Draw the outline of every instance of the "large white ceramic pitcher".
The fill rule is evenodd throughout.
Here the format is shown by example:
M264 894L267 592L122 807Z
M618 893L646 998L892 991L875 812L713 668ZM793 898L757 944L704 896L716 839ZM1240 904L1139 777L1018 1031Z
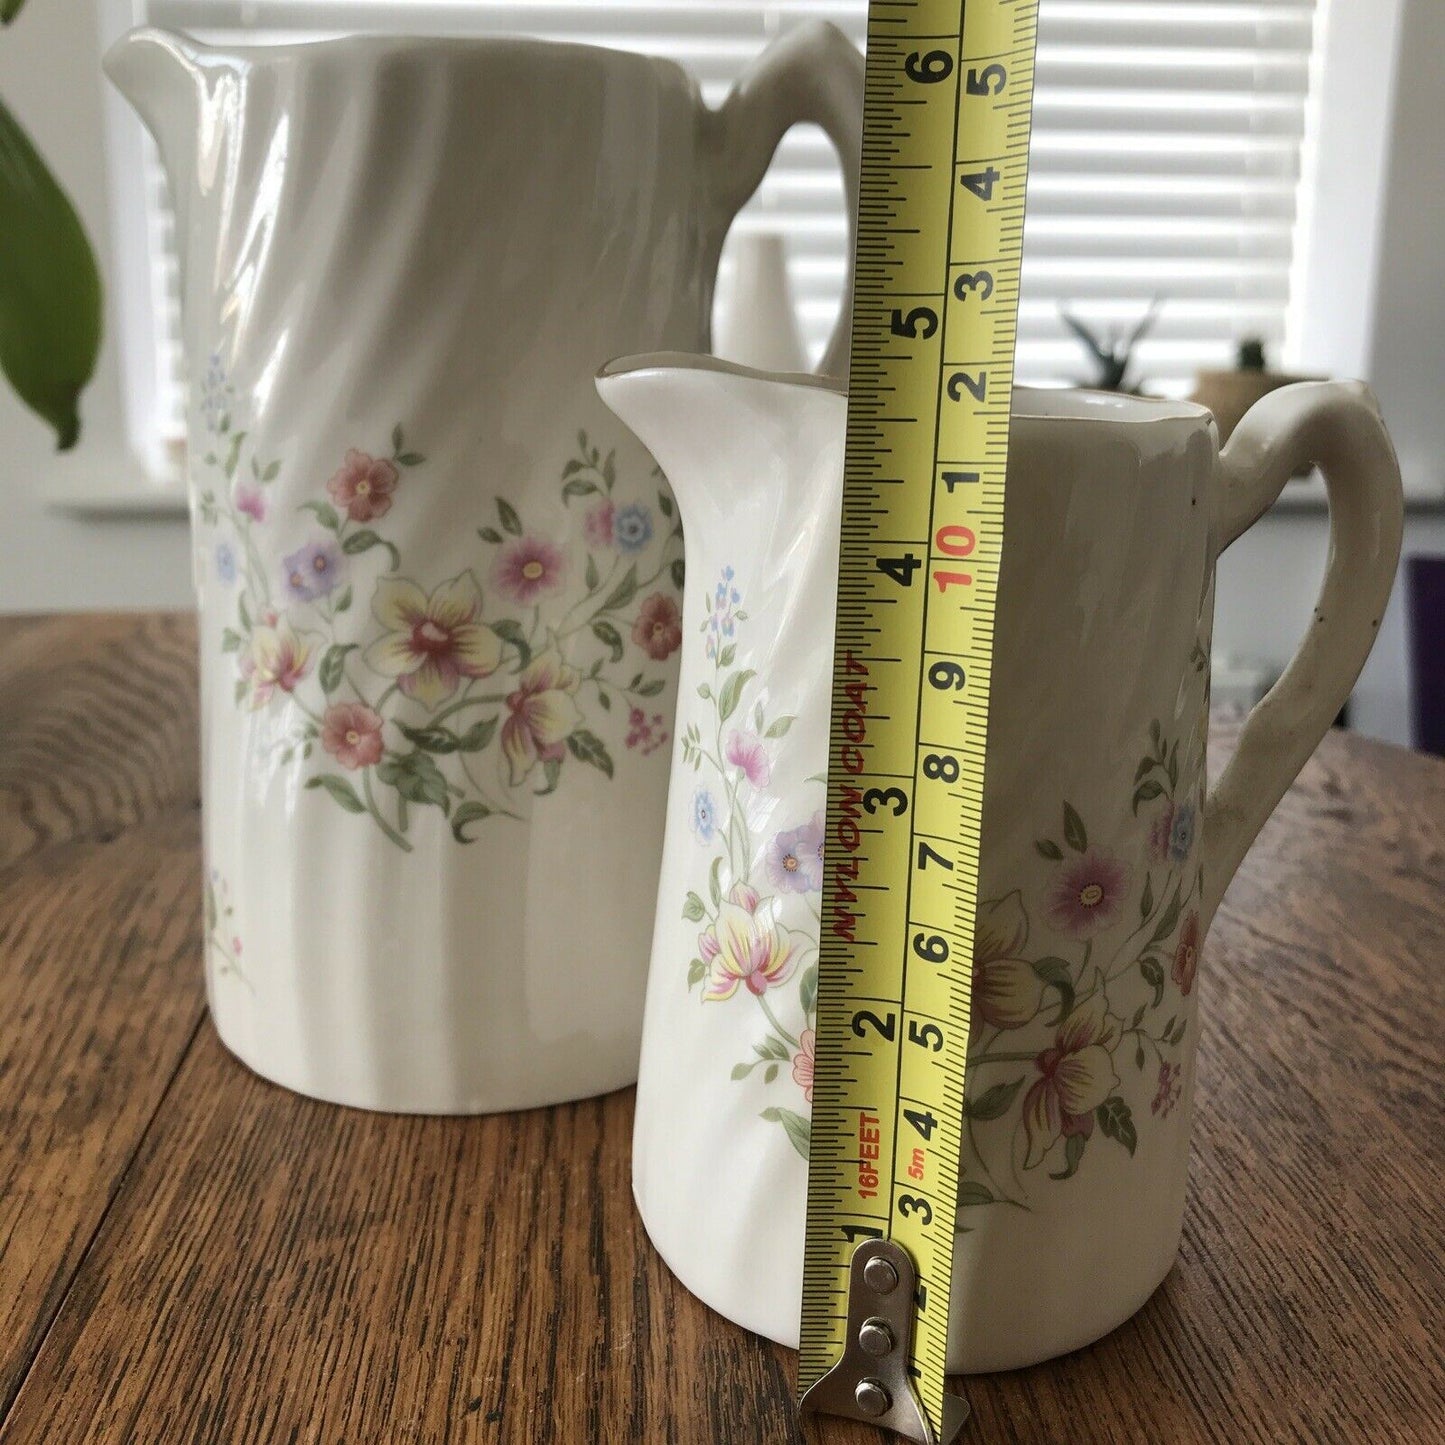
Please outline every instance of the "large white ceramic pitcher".
M1290 387L1261 402L1220 455L1208 412L1187 404L1073 392L1016 393L990 717L965 1138L950 1367L975 1372L1024 1365L1086 1344L1132 1315L1166 1274L1177 1252L1184 1204L1203 940L1225 888L1255 835L1338 711L1370 650L1394 575L1403 524L1399 470L1377 411L1364 387L1336 384ZM798 1341L846 397L822 382L754 373L704 359L663 357L610 367L598 388L668 469L681 502L689 549L680 704L636 1112L634 1190L651 1238L684 1283L730 1318L790 1345ZM1321 464L1331 496L1333 548L1314 623L1291 668L1246 724L1236 757L1210 791L1204 778L1215 565L1220 552L1260 516L1303 462ZM897 797L861 798L854 827L901 827ZM944 694L958 681L945 664L928 678ZM945 774L954 756L941 736L933 765Z
M221 52L157 30L135 32L108 55L106 68L157 137L177 213L190 393L191 474L202 658L209 996L221 1038L254 1069L298 1090L355 1105L413 1111L473 1111L529 1106L612 1089L634 1078L675 696L683 544L672 497L650 458L597 401L591 375L612 354L662 345L706 350L714 273L725 234L790 123L819 121L838 145L855 204L863 60L835 29L808 25L780 39L715 113L677 65L616 51L529 42L369 38Z

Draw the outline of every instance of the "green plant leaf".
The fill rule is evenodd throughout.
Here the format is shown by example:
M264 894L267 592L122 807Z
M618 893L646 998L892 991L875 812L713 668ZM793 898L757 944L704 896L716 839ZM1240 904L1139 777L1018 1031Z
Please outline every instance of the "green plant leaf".
M59 450L70 450L80 435L78 399L94 372L102 332L102 284L87 237L73 207L12 113L0 102L0 368L22 401L55 429ZM6 6L0 17L8 22L19 10L19 0L0 0Z
M25 4L25 0L0 0L0 24L10 24L16 17Z
M359 815L367 811L365 806L349 783L339 776L326 774L314 777L308 780L305 786L309 789L322 788L346 811Z
M810 1149L810 1124L808 1120L794 1111L773 1107L761 1111L761 1117L765 1120L781 1123L791 1143L804 1160L808 1160Z
M466 835L465 828L471 824L483 820L491 815L491 809L480 802L470 801L460 805L452 816L451 825L454 836L458 842L465 844L475 841L474 837Z
M1113 1095L1096 1109L1096 1119L1103 1134L1120 1142L1133 1156L1137 1145L1137 1134L1130 1107L1122 1097Z
M965 1099L964 1114L976 1122L986 1122L1000 1118L1008 1112L1024 1081L1022 1076L1011 1083L995 1085L975 1099Z
M614 765L606 746L595 734L586 729L578 729L567 737L566 742L569 752L580 761L585 762L598 769L610 778L614 776Z
M743 669L730 677L724 686L720 695L718 708L720 721L726 721L737 708L742 693L747 684L756 674L753 670Z

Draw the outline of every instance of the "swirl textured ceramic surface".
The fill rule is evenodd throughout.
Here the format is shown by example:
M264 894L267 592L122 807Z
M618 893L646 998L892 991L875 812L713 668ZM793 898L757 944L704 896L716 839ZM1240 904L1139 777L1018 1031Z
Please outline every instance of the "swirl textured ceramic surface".
M993 682L950 1365L971 1372L1019 1366L1081 1346L1129 1317L1160 1282L1176 1256L1184 1204L1204 932L1245 849L1337 710L1364 661L1393 576L1402 522L1398 472L1376 410L1361 389L1333 385L1282 392L1255 412L1220 459L1207 413L1188 405L1060 392L1016 395ZM610 369L598 386L674 477L688 532L689 560L673 776L637 1103L633 1185L652 1240L687 1285L730 1318L788 1344L797 1343L820 927L848 921L822 912L823 815L846 397L826 385L663 357ZM1205 771L1215 561L1307 457L1325 464L1336 512L1336 549L1317 623L1290 673L1247 727L1237 760L1208 794ZM843 823L873 830L905 825L888 802L852 794Z
M660 848L680 630L681 531L669 488L650 457L600 405L590 379L601 360L638 344L706 348L714 268L727 227L794 119L822 120L846 148L855 138L860 59L835 30L794 31L763 58L720 111L709 111L680 67L639 56L567 45L370 38L222 53L157 31L136 32L107 63L156 136L169 175L182 243L183 315L192 375L191 474L203 667L209 995L222 1039L256 1070L301 1091L356 1105L411 1111L474 1111L529 1106L612 1089L635 1077L644 968Z

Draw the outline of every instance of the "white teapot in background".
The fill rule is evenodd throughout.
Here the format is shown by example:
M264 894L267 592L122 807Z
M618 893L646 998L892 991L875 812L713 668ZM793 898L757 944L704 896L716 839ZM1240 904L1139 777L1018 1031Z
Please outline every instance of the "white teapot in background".
M664 60L578 45L378 37L221 51L157 30L135 31L107 55L106 68L154 134L171 183L180 249L202 674L208 995L221 1039L254 1070L302 1092L371 1109L470 1113L530 1106L612 1090L634 1079L675 698L682 543L671 495L652 461L596 399L593 372L618 351L667 346L706 350L714 276L723 239L791 123L818 121L838 146L855 206L864 62L838 30L810 24L784 34L713 112L686 71Z
M1361 386L1325 383L1283 389L1257 405L1220 456L1209 413L1191 404L1075 392L1016 393L991 707L964 1145L949 1368L975 1373L1026 1365L1085 1345L1130 1317L1169 1271L1179 1243L1185 1196L1203 936L1250 843L1337 713L1367 656L1390 591L1402 536L1398 464L1370 394ZM798 1342L846 396L818 379L770 376L702 358L663 356L613 364L598 389L668 471L681 506L688 546L680 700L637 1101L633 1189L651 1239L683 1283L730 1319L788 1345ZM1235 759L1210 791L1205 774L1215 562L1307 460L1321 464L1331 496L1333 547L1315 622L1288 672L1247 721Z

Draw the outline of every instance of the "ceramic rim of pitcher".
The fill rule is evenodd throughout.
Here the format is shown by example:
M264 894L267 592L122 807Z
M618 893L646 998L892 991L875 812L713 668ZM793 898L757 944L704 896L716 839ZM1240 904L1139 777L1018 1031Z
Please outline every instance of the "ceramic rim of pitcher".
M1211 410L1190 401L1069 387L1050 388L1016 385L1013 390L1012 419L1023 421L1064 421L1137 427L1182 421L1213 422ZM651 370L692 370L733 376L741 379L825 391L847 397L849 387L841 378L808 373L772 372L704 354L665 351L613 358L596 371L599 381Z

